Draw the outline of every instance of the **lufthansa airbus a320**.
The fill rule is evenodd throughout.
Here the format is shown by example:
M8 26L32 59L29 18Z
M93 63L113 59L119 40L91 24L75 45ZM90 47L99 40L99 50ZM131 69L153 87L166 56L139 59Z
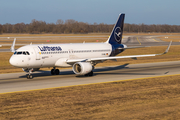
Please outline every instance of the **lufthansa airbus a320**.
M32 73L33 72L45 67L52 67L51 74L53 75L57 75L61 72L56 68L67 67L72 67L74 73L78 75L93 76L93 68L94 70L96 64L103 62L107 60L113 60L123 58L131 58L144 57L160 55L167 53L171 44L171 42L164 53L160 54L137 55L123 56L115 56L122 52L126 49L133 48L138 48L136 47L127 47L126 45L122 44L121 43L122 39L123 29L125 14L120 14L110 36L106 42L102 43L85 43L63 44L37 44L32 45L32 44L21 47L19 49L15 50L14 48L16 39L15 38L11 47L11 51L14 52L9 61L11 65L21 68L26 72L28 72L27 76L28 80L33 78Z

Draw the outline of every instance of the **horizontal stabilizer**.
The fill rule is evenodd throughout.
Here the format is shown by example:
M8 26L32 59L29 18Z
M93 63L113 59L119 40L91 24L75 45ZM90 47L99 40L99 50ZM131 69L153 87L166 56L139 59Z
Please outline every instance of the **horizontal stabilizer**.
M131 47L119 48L117 49L128 49L139 48L150 47L152 46L133 46L135 47Z

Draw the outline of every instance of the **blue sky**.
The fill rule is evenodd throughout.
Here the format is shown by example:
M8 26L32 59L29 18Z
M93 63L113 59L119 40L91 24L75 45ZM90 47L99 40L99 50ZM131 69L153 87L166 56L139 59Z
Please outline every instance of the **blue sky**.
M180 25L180 0L0 0L0 24L8 23L13 24L24 22L25 23L30 23L33 19L40 20L44 21L48 23L55 23L59 19L65 20L69 19L73 19L80 22L85 22L93 24L94 22L99 23L114 24L117 18L120 13L126 13L125 19L125 23L136 24L142 24L140 23L149 24L161 24Z

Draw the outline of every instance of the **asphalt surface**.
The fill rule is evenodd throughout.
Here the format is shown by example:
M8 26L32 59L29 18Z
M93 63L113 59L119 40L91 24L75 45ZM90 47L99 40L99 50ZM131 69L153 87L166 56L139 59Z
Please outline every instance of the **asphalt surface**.
M5 93L10 92L21 91L39 89L57 87L67 86L76 85L86 84L103 82L112 81L122 80L140 78L150 77L161 76L167 75L180 74L180 61L173 61L169 62L150 63L142 64L135 64L129 65L128 63L126 64L117 66L109 67L96 68L94 71L94 76L91 77L77 76L71 71L73 70L65 70L61 71L60 75L56 75L52 76L49 71L42 71L36 72L32 74L34 77L33 79L27 79L26 77L26 73L22 72L23 73L18 73L0 74L0 93Z

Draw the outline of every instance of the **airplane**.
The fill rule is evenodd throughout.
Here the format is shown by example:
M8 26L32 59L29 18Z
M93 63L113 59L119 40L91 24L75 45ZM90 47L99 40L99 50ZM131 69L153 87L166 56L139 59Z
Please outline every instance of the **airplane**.
M12 66L18 67L23 69L23 71L27 72L27 79L33 79L32 72L37 71L41 68L50 67L52 67L51 72L52 75L59 75L60 71L56 68L58 67L72 67L73 72L78 76L93 76L93 68L94 70L96 64L103 62L107 60L114 60L124 58L129 58L146 57L166 54L171 46L171 41L167 48L165 52L160 54L153 54L139 55L119 56L115 56L117 55L124 51L124 50L134 48L138 48L138 46L132 47L127 47L126 45L122 44L121 45L122 39L123 30L125 14L120 14L117 20L116 24L115 24L110 36L106 42L100 43L84 43L62 44L32 44L20 47L20 48L16 50L14 49L16 38L14 40L11 46L11 50L14 54L11 57L9 61Z

